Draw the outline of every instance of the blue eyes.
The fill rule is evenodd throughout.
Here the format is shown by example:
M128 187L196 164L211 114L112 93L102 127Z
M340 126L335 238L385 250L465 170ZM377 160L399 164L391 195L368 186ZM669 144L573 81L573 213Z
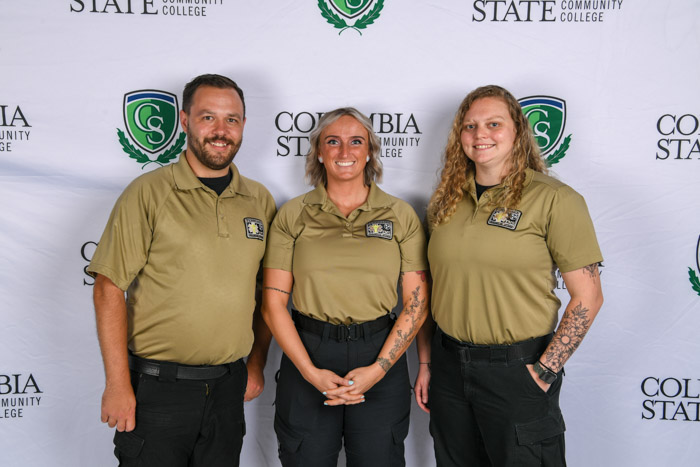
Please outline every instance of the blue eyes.
M361 145L364 143L363 140L359 139L353 139L355 140L351 140L349 144L354 145ZM340 144L339 140L335 139L330 139L326 141L326 144L331 145L336 145Z

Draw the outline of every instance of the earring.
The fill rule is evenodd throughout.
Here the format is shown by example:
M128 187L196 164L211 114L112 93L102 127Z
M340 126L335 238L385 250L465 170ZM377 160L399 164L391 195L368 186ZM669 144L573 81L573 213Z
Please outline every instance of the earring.
M318 160L320 164L323 164L323 159L322 157L318 157Z
M366 158L366 162L369 162L370 160L370 158L369 153Z

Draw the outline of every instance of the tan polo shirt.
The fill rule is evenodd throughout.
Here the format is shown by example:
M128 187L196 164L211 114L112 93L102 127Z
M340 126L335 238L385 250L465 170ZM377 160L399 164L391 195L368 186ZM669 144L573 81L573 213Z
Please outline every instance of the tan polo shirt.
M432 313L440 328L449 335L462 341L480 344L508 344L548 334L555 329L561 304L554 292L556 266L563 272L569 272L603 260L584 198L570 187L546 175L528 170L520 204L517 210L506 213L489 205L489 199L503 186L498 186L486 191L477 202L473 175L467 182L465 196L458 204L456 212L448 222L433 229L430 236L428 254L433 281L432 298Z
M87 271L107 276L120 288L127 291L128 346L139 357L195 365L227 363L248 355L253 342L252 321L256 277L266 245L268 227L275 212L274 199L261 184L241 176L234 164L232 181L220 196L202 184L192 171L183 153L178 162L140 176L127 187L116 204Z
M295 308L305 315L335 324L360 323L376 319L391 311L397 302L397 283L400 272L427 270L425 235L420 221L412 207L407 203L385 193L372 182L367 201L345 218L329 198L323 186L287 202L280 210L271 226L264 267L293 272L294 279L293 300Z

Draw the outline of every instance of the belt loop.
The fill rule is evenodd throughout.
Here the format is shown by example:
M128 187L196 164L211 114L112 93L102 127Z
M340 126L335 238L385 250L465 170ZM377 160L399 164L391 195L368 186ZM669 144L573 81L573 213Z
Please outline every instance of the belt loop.
M330 334L331 325L327 324L325 324L323 328L322 341L323 342L327 342L329 338Z
M361 325L364 339L364 341L368 343L370 340L371 334L370 327L369 323L364 323Z
M160 362L160 367L158 377L158 381L171 382L175 382L177 375L177 370L178 366L177 363L171 362Z
M496 348L491 348L490 353L489 363L493 365L502 366L508 366L508 348L504 347L494 347Z

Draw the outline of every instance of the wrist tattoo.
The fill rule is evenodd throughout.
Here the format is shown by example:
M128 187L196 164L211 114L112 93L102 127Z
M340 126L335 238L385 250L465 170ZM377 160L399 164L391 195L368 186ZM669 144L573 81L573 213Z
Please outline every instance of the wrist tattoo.
M388 359L380 357L378 357L376 361L384 371L386 373L388 372L392 365Z
M265 289L277 291L285 294L290 295L290 292L282 290L277 288L271 287L263 287L263 289Z

